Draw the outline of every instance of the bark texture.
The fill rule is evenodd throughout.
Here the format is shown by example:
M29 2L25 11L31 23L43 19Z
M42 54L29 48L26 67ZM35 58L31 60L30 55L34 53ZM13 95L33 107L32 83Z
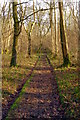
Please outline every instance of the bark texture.
M21 31L19 30L21 30L19 26L18 18L17 11L17 5L16 7L17 2L13 2L13 13L14 27L14 34L13 43L12 52L12 56L11 60L10 67L12 66L16 66L16 62L17 52L16 48L17 50L18 37Z
M52 21L53 17L53 11L52 6L52 2L50 2L50 22L51 34L52 46L52 51L53 55L55 52L54 45L53 32L53 19Z
M63 7L62 9L63 2L59 2L59 6L60 18L60 31L61 43L62 47L63 61L63 65L66 66L70 65L69 55L68 54L66 41L66 37L64 24L63 13Z

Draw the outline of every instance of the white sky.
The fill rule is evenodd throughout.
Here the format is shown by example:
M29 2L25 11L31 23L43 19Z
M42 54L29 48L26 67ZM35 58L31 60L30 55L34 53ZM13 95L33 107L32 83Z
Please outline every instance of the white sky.
M26 1L29 1L29 0L0 0L0 10L4 3L4 1L6 2L12 2L12 1L21 1L21 2L26 2ZM72 2L79 2L79 0L62 0L68 2L72 1ZM35 3L36 3L36 1L38 1L39 3L42 2L43 0L35 0ZM61 1L61 0L54 0L54 1ZM41 7L45 7L42 4ZM51 0L44 0L47 1L47 2ZM30 1L33 1L33 0L30 0ZM52 0L53 1L53 0ZM31 3L30 4L31 4ZM43 4L43 3L42 3Z
M1 7L3 5L4 1L6 2L15 1L17 0L0 0ZM79 0L65 0L67 2L79 2ZM22 2L26 2L28 0L21 0ZM53 0L56 1L62 1L60 0ZM39 0L39 2L41 1L43 0ZM49 1L51 0L46 0ZM20 0L18 0L18 1L19 1ZM36 1L37 0L35 0L35 1ZM64 1L64 0L63 0L63 1Z

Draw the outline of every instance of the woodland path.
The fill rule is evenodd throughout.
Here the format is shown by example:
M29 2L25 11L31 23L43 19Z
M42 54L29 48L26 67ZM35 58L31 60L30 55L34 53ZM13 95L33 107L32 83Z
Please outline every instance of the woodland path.
M59 96L58 92L57 85L55 78L55 74L50 65L46 56L46 54L42 54L33 72L33 78L32 76L30 84L29 86L25 88L25 91L20 100L17 108L13 110L10 111L10 113L8 113L8 118L13 118L14 115L14 118L25 118L29 119L34 118L34 120L36 120L38 118L51 118L52 120L56 118L56 119L60 120L58 119L62 118L62 112L60 110L60 103Z

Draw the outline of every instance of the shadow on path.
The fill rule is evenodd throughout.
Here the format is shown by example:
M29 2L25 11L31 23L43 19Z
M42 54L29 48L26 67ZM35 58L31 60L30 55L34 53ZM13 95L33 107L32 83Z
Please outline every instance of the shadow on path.
M11 111L8 115L9 118L12 118L14 115L14 118L24 118L29 119L34 118L36 120L38 118L45 118L58 119L58 120L62 118L62 112L61 114L59 107L60 109L60 103L58 91L56 82L54 72L52 75L52 69L50 65L48 64L47 60L46 55L42 55L40 59L40 60L35 68L34 73L33 71L34 75L30 83L30 86L26 88L25 87L25 91L24 94L23 94L21 99L17 108Z

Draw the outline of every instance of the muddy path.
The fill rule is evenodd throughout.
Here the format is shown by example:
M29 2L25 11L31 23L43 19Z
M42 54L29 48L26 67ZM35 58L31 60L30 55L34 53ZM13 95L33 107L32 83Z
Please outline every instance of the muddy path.
M35 119L40 118L44 119L42 118L61 119L63 117L62 112L60 108L60 100L58 92L57 84L55 78L55 74L52 67L51 68L50 62L46 55L47 54L43 54L40 58L40 59L37 64L33 72L33 78L32 76L30 84L29 86L25 88L25 91L23 95L22 95L17 107L18 108L11 109L9 113L8 114L7 118L23 119L24 118L29 119L33 118Z

